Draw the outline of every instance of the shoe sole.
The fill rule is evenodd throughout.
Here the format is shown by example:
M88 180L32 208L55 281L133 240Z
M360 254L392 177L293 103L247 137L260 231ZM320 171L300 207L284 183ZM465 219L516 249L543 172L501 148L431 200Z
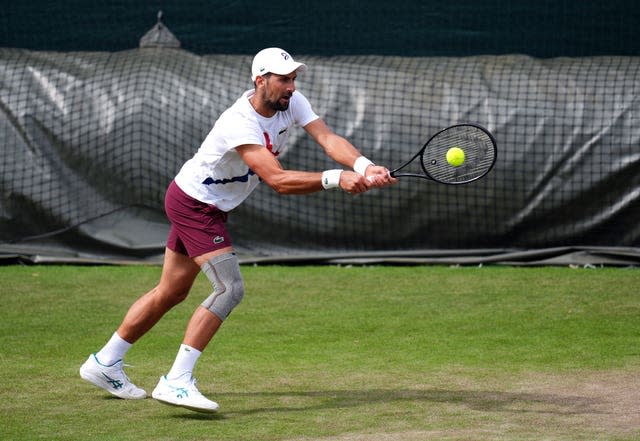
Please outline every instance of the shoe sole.
M208 408L203 408L176 403L171 402L163 399L152 394L152 398L162 404L171 406L176 407L181 407L193 411L201 413L206 413L210 414L217 413L219 406L214 409Z

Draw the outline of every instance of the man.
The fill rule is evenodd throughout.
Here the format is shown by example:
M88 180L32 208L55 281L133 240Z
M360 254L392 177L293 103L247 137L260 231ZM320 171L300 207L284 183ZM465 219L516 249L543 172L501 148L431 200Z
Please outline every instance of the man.
M186 298L197 274L202 271L213 285L213 292L193 313L173 365L167 374L161 377L151 396L158 401L203 412L216 412L219 406L198 391L192 372L200 355L223 322L244 296L244 287L237 258L225 226L228 212L240 204L263 181L280 194L306 194L336 187L353 194L396 183L385 167L375 165L345 139L333 133L314 112L306 98L295 89L297 73L306 70L306 65L295 61L286 51L278 48L267 48L256 54L252 64L253 89L246 92L221 115L195 155L185 163L167 190L165 201L165 211L171 223L159 284L132 305L114 334L102 349L89 357L80 369L80 377L124 400L146 398L146 392L132 383L123 371L123 358L130 347L157 323L166 312ZM319 172L284 170L278 159L293 125L300 125L321 146L330 158L354 171L336 169Z

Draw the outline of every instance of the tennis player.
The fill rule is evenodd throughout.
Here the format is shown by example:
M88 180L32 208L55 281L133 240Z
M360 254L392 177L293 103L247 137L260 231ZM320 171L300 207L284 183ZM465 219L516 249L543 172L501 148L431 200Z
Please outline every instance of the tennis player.
M308 67L294 60L290 54L280 48L266 48L253 58L252 71L253 89L246 91L230 108L223 112L194 156L185 163L166 191L165 210L171 225L167 240L163 268L158 285L134 302L116 331L99 351L90 355L80 369L80 377L122 399L143 399L147 392L131 382L123 370L123 359L130 347L155 325L166 312L186 298L197 274L202 271L211 282L214 291L193 313L172 367L159 381L151 396L161 402L203 412L216 412L219 406L198 391L193 373L197 360L223 322L244 297L244 286L237 257L225 225L228 213L244 201L262 180L279 194L304 194L337 188L354 195L395 183L387 168L373 164L344 138L334 133L313 110L309 102L296 88L296 77ZM295 125L302 127L324 150L329 157L349 170L338 168L321 172L309 172L284 169L278 159Z

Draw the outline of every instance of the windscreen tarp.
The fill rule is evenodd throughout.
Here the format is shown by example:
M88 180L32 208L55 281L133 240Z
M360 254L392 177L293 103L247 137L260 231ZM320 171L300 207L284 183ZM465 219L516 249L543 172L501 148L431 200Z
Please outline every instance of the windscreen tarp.
M519 253L565 250L568 256L596 256L591 262L612 262L601 256L615 256L615 262L638 262L640 242L640 57L603 57L539 59L518 55L459 57L299 56L309 67L296 84L325 121L376 163L394 167L409 159L435 131L458 122L477 122L492 131L498 143L498 159L494 170L480 181L464 186L448 186L405 178L398 185L356 196L332 190L305 196L280 196L263 184L229 219L229 226L239 254L248 260L365 258L426 258L475 256L473 263L486 261L486 256ZM198 55L176 48L143 48L119 52L44 52L0 48L0 253L9 258L74 261L159 261L168 227L163 211L164 190L184 161L194 153L221 112L250 87L250 55ZM300 127L291 135L287 152L278 157L286 168L317 171L336 167Z

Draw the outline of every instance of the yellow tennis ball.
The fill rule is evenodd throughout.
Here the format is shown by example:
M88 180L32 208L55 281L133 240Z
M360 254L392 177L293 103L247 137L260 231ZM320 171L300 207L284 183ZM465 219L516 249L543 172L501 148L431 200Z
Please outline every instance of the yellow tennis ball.
M456 167L461 166L464 162L465 158L465 154L463 150L459 147L452 147L447 151L446 156L447 161L451 166Z

